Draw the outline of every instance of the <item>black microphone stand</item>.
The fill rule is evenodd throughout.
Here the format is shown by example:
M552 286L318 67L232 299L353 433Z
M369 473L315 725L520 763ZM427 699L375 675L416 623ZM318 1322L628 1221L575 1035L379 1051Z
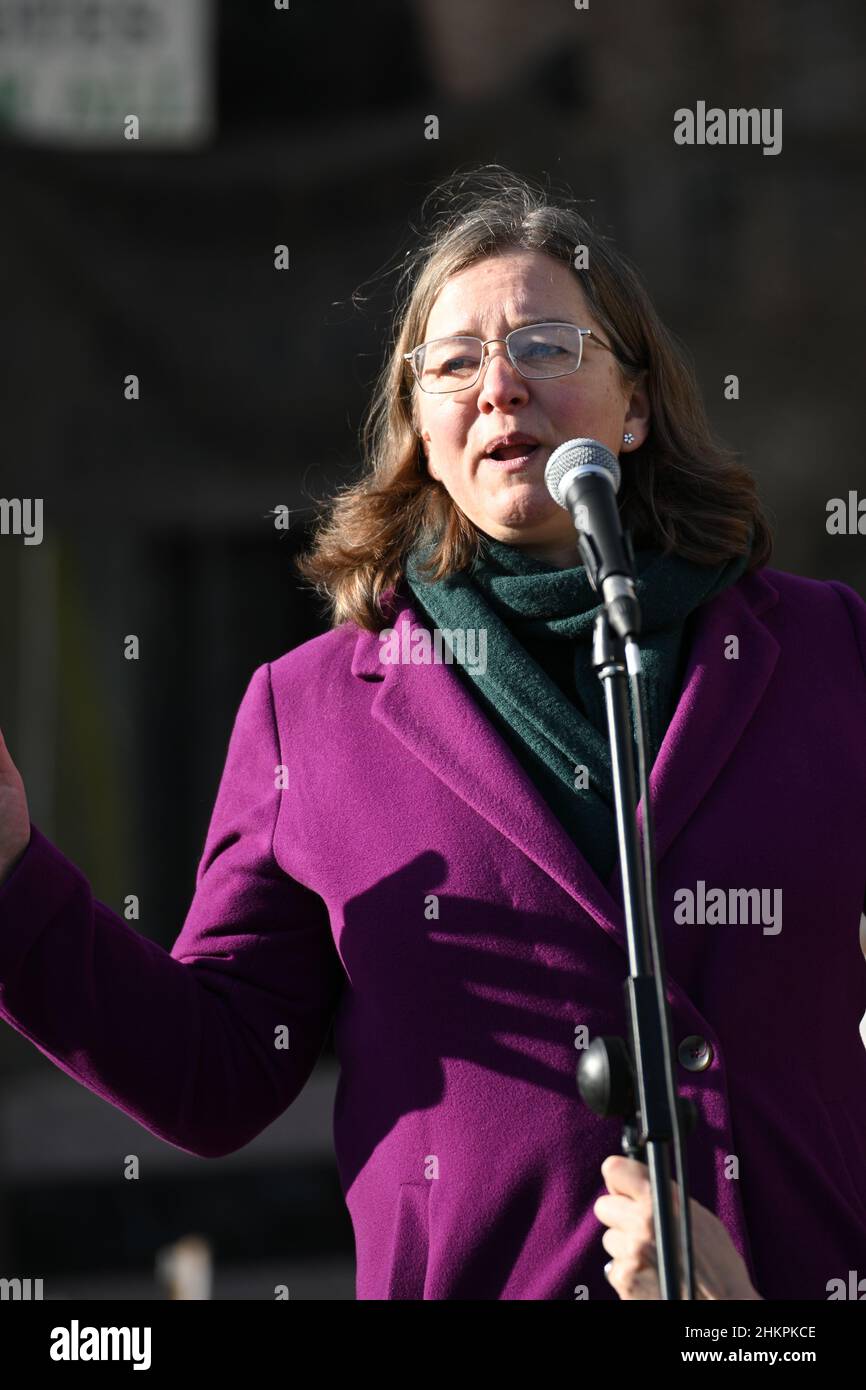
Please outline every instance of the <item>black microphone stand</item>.
M677 1095L663 955L658 931L652 820L646 759L646 712L639 649L633 633L624 640L613 627L605 605L594 623L592 663L604 688L612 766L617 831L630 970L624 986L630 1046L620 1037L596 1037L577 1066L577 1086L587 1106L602 1116L623 1116L622 1150L627 1156L648 1162L661 1299L695 1299L694 1276L683 1131L693 1129L697 1113L690 1101ZM637 825L637 793L629 719L627 669L632 682L639 775L644 812L642 866ZM589 535L578 533L579 548L593 589L601 594L599 563ZM678 1176L680 1249L678 1255L671 1187L670 1144L674 1147ZM635 566L630 536L624 534L633 577ZM684 1292L681 1296L681 1269L684 1273Z

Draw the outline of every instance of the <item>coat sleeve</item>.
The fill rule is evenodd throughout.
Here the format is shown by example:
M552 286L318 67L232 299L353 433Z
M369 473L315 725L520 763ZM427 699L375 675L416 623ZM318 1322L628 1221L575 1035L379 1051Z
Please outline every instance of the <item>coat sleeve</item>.
M854 632L864 676L864 706L866 706L866 603L856 591L840 581L830 580L829 584L838 594L846 607ZM866 956L866 934L861 929L860 940ZM866 885L864 885L863 913L866 913Z
M317 894L285 873L274 859L273 839L280 798L277 770L283 763L273 704L269 664L255 670L237 713L188 913L171 953L140 933L94 897L86 877L31 822L31 842L0 890L0 1016L68 1074L174 1146L202 1157L219 1157L243 1147L290 1104L305 1085L320 1053L337 1004L343 978L325 904Z

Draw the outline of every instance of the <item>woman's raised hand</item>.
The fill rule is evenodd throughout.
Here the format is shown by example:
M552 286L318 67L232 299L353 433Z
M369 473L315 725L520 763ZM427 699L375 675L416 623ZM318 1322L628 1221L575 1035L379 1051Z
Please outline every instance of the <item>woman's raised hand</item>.
M30 836L30 815L23 780L9 753L1 729L0 732L0 884L5 881L29 844Z

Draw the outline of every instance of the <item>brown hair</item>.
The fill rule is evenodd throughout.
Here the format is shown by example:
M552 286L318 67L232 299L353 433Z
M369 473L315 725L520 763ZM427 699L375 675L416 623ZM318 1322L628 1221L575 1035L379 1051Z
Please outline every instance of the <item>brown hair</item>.
M361 434L364 465L363 476L328 501L309 550L296 561L297 570L327 602L333 626L349 621L375 632L388 624L381 597L401 581L406 554L421 540L432 547L425 573L434 581L468 565L478 552L479 531L439 482L430 476L420 455L414 412L417 385L403 354L421 341L434 300L448 278L481 259L513 249L540 250L569 264L614 349L625 387L646 370L651 407L650 433L642 446L631 452L618 497L620 513L636 547L655 546L708 566L748 552L750 571L768 563L773 539L752 477L733 451L714 440L691 362L683 345L663 325L636 268L580 213L570 193L552 197L545 188L493 163L445 179L425 199L421 215L430 214L426 229L400 264L389 354L377 380ZM588 248L588 269L574 269L577 247Z

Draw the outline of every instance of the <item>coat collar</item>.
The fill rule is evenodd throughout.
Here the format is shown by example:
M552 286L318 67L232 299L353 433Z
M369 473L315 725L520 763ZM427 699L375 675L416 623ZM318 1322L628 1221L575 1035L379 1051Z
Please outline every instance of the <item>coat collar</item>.
M566 891L625 949L626 939L618 861L608 882L603 884L562 827L502 738L449 664L411 665L381 663L379 656L382 644L377 634L362 629L357 638L351 670L355 678L380 682L371 706L371 715L444 783L520 849ZM649 778L658 865L736 750L741 735L763 697L777 661L780 646L760 616L778 602L778 593L766 575L756 570L699 608L680 699ZM398 592L394 599L392 625L399 632L425 626L409 596ZM733 634L739 640L739 659L726 656L726 643ZM638 805L638 829L643 828L643 802Z

